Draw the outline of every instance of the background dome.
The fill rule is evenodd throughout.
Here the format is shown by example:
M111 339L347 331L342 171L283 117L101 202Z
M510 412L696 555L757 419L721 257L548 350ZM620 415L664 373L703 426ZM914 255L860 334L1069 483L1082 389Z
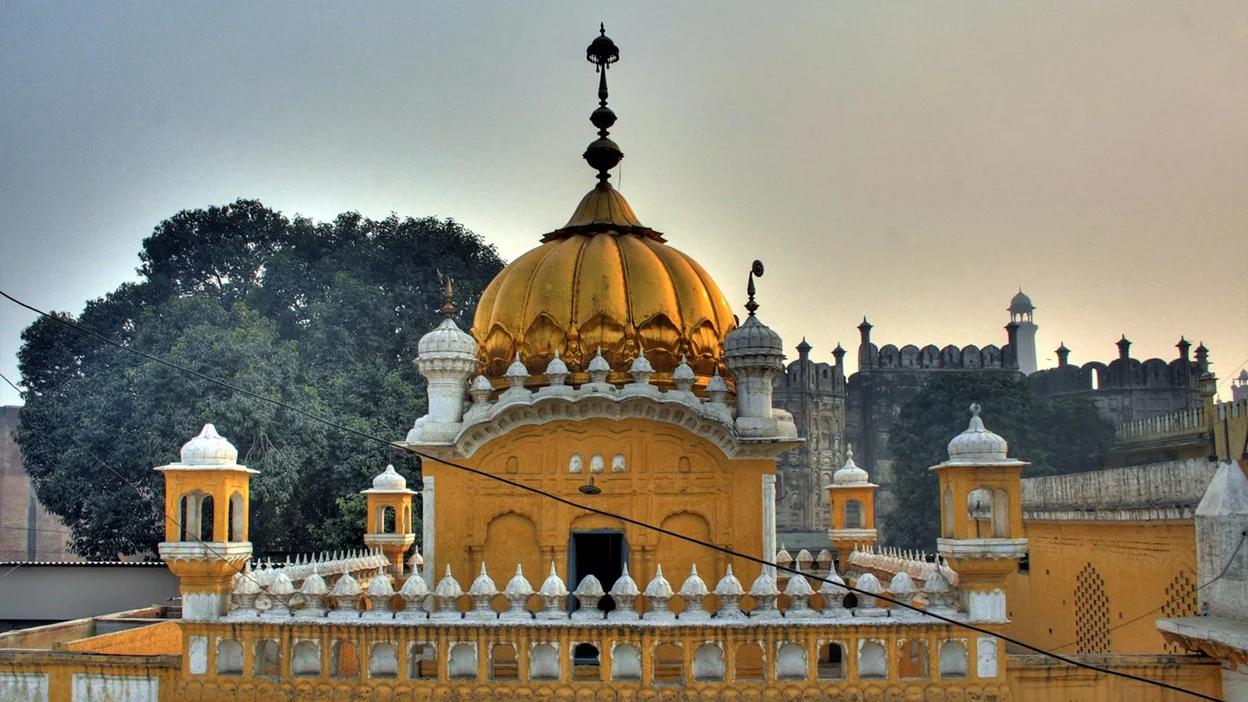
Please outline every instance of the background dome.
M726 334L736 327L729 305L717 285L695 260L666 244L661 234L642 226L623 197L607 184L601 184L584 197L568 225L543 237L542 245L520 256L497 275L483 293L475 313L472 334L477 338L485 375L498 383L518 351L531 375L542 375L557 348L577 383L599 347L614 373L626 374L641 345L660 380L679 366L682 353L704 383L715 371Z
M1028 296L1020 289L1018 293L1012 298L1008 311L1013 312L1032 312L1035 308Z

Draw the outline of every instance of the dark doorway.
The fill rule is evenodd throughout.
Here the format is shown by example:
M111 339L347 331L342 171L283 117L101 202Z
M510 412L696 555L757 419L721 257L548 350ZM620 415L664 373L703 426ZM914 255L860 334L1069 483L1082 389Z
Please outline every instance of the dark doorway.
M623 565L627 556L627 548L621 531L609 530L593 530L595 531L576 532L571 535L569 551L569 589L574 590L583 578L592 574L598 579L604 591L609 591L617 579L621 576ZM616 607L609 597L605 597L599 601L598 608L603 611L611 611ZM570 598L573 609L579 606L574 597Z
M574 590L585 576L592 575L598 579L604 591L608 591L621 575L627 555L627 546L621 531L611 530L595 530L571 533L569 549L569 589ZM585 677L594 677L592 670L599 665L599 651L591 644L579 644L573 652L574 671L579 667ZM600 611L610 611L615 609L615 604L609 596L605 596L597 603ZM573 596L568 599L573 610L579 608L579 603Z

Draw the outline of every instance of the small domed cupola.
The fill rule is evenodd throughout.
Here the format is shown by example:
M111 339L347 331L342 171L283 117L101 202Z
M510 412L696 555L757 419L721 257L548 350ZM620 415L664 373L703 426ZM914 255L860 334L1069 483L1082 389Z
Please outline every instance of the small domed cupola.
M218 434L213 424L209 423L204 425L200 433L182 446L180 453L181 463L185 465L206 466L231 466L237 463L238 452L235 446Z
M379 491L402 491L406 490L407 485L404 477L396 472L393 465L387 465L386 469L380 474L375 477L372 482L373 489Z
M1012 298L1008 311L1014 314L1024 314L1033 312L1035 308L1030 299L1020 288L1019 292Z
M1004 438L986 429L979 415L982 408L977 403L970 406L972 416L967 429L949 442L948 447L949 463L977 464L1003 462L1008 460L1008 444Z
M843 467L837 470L833 476L833 483L836 485L845 485L864 484L869 483L869 477L866 471L854 464L852 447L847 450L847 460Z

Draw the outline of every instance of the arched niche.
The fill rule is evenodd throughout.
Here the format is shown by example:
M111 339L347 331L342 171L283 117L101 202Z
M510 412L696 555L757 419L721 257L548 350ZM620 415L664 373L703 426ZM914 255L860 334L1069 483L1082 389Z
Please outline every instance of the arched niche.
M661 533L656 549L656 563L663 566L665 576L673 585L674 589L679 589L680 585L689 575L693 565L697 565L699 575L711 588L719 580L715 569L716 553L703 546ZM713 543L711 524L704 515L691 511L681 511L669 515L660 522L660 528L707 543ZM683 603L675 599L671 603L672 610L679 613L684 609ZM645 577L654 575L648 572Z
M541 552L536 526L528 516L515 512L506 512L491 519L486 528L486 537L483 552L483 560L496 582L505 583L514 573L518 563L532 583L542 573ZM501 611L505 608L501 596L495 607Z

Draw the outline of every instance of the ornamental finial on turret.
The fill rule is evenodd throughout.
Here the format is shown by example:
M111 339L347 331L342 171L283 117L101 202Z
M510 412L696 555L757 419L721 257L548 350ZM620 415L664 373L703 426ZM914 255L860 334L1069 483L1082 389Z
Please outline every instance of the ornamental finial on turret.
M759 260L755 260L752 265L748 279L747 290L748 301L745 305L750 317L755 316L755 313L759 306L755 300L755 290L754 277L763 277L764 271L763 263Z
M598 178L601 186L606 186L610 176L608 171L619 163L623 156L617 144L608 138L608 130L616 122L616 115L607 105L608 92L606 80L606 70L619 60L619 51L613 41L605 35L605 26L600 23L600 36L595 38L587 49L587 60L596 65L596 71L600 76L598 93L599 106L591 115L591 123L598 128L598 138L588 146L583 156L590 166L599 171Z
M448 276L444 276L440 270L436 271L439 282L444 288L444 303L440 311L445 318L451 318L455 310L453 302L453 280Z

